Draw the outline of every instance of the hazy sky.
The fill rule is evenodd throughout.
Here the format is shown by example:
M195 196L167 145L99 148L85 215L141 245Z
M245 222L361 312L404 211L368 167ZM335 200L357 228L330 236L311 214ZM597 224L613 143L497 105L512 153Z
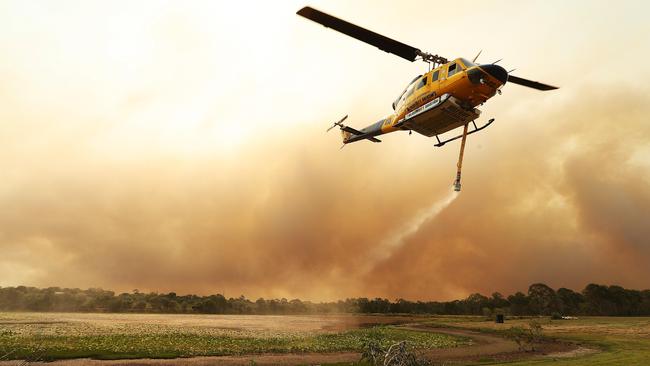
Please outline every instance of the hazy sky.
M496 117L495 125L468 140L461 195L390 253L377 257L375 248L448 193L455 174L458 143L435 149L432 140L416 134L397 133L383 137L381 144L362 142L341 149L338 132L324 133L330 123L348 113L351 126L362 127L390 113L393 100L413 76L426 70L426 64L410 63L294 15L305 2L161 1L16 1L0 1L0 286L26 285L208 293L225 292L226 296L297 297L316 300L358 296L421 299L461 298L474 291L511 293L535 282L580 289L590 282L650 288L650 42L647 1L469 1L446 3L406 1L310 1L310 5L435 54L471 58L482 48L481 62L500 61L516 75L560 86L558 91L541 92L512 85L482 107L484 119Z

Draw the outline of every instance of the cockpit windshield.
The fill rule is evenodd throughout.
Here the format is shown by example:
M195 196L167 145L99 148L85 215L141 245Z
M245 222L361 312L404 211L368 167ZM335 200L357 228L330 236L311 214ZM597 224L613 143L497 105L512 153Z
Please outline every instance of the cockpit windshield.
M423 75L419 75L417 76L413 79L411 80L406 89L408 89L408 87L412 85L416 80L421 79L419 78Z
M414 86L414 83L422 77L422 75L419 75L412 80L411 81L400 95L393 103L393 108L394 110L401 101L402 101L402 97L408 92L406 91L412 90Z
M466 68L471 68L469 67L477 66L476 64L464 58L460 58L461 62L465 65Z

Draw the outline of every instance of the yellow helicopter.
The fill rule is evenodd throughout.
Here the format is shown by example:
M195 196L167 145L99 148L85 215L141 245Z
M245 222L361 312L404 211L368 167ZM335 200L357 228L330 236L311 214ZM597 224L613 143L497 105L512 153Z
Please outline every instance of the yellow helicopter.
M464 58L458 58L450 61L443 57L431 54L348 22L310 7L303 7L296 14L318 23L410 61L422 60L428 63L430 71L413 79L392 104L394 113L360 130L344 125L347 115L330 127L327 131L338 126L341 130L343 145L362 140L381 142L376 136L402 130L414 131L428 137L436 136L437 142L435 146L440 147L448 142L461 138L461 143L456 178L453 185L455 191L460 191L461 170L466 137L489 126L495 119L491 119L479 128L475 122L482 112L476 108L498 93L507 82L545 91L557 89L557 87L514 76L496 63L479 65L475 63L480 53L471 61ZM460 135L441 141L439 135L463 126L463 131ZM470 122L474 129L468 132Z

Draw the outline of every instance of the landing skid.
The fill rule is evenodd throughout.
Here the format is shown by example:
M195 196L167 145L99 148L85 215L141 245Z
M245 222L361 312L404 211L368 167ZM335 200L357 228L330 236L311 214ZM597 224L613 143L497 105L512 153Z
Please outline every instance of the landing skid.
M466 136L475 133L484 129L493 123L495 119L493 118L492 118L484 125L479 128L475 123L474 121L471 122L475 129L471 131L466 133L466 135L462 134L446 140L441 142L438 135L435 136L438 142L439 143L434 145L434 146L439 147L441 147L447 143L458 139L463 137L464 135Z

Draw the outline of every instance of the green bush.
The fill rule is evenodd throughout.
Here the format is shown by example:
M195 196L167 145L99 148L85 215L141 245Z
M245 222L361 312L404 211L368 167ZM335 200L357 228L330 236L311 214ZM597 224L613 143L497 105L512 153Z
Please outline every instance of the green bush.
M542 337L542 327L540 323L534 320L529 322L528 328L526 328L519 326L514 326L510 328L506 331L506 336L516 342L520 350L525 351L535 351L535 345L541 341Z

